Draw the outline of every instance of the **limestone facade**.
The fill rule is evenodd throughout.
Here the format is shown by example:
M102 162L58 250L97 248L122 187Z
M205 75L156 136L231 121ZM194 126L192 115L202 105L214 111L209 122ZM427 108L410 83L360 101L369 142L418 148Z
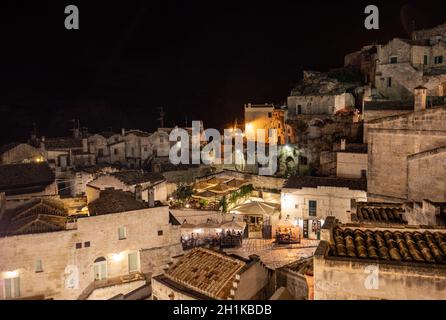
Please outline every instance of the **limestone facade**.
M83 218L67 225L67 230L59 232L14 236L0 239L0 298L5 299L5 284L8 279L20 279L15 281L19 286L15 292L20 292L16 298L41 296L45 298L64 299L76 299L95 283L95 260L103 265L103 275L106 279L127 276L136 272L145 275L149 280L152 273L159 273L170 262L172 257L182 254L179 227L169 224L169 207L157 207L140 210ZM125 238L120 240L120 227L125 229ZM130 254L136 255L136 260L130 265ZM115 294L120 293L119 289Z
M439 202L446 202L446 195L444 189L446 182L445 166L446 162L446 155L443 148L446 144L446 107L441 107L418 112L414 112L404 115L385 118L373 121L368 124L368 142L369 146L368 165L368 196L370 201L422 201L426 199Z

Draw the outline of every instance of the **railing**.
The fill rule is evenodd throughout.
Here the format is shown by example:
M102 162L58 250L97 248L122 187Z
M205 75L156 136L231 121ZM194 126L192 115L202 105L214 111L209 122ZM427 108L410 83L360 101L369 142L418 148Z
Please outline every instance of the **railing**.
M123 284L142 280L146 280L146 276L143 274L138 272L136 273L132 273L128 275L120 276L101 280L97 280L91 283L85 288L81 294L76 300L85 300L96 290Z

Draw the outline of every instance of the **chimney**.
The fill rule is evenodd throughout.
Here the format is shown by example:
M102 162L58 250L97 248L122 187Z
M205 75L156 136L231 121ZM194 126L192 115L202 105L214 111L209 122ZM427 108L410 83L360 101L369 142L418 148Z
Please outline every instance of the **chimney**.
M346 139L341 139L341 151L345 151L346 149Z
M422 86L419 86L414 89L414 111L417 112L426 110L427 102L427 88L426 88Z
M83 137L82 142L83 153L88 153L88 141L85 137L84 139Z
M148 190L148 199L149 207L151 208L155 207L155 191L154 187L150 187Z
M123 138L125 136L126 132L125 128L122 128L121 130Z
M137 185L135 188L135 199L140 202L142 202L142 187L141 185Z

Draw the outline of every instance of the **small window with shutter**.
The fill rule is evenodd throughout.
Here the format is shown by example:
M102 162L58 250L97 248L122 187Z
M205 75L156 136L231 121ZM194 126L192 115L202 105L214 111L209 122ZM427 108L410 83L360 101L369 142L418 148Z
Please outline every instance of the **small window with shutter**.
M129 273L136 272L139 270L138 255L135 251L134 253L130 253L128 256L128 259Z
M119 240L123 240L126 239L126 231L125 227L119 227L118 232Z
M38 259L37 261L36 259L35 266L35 271L36 273L40 273L43 272L42 264L42 260Z

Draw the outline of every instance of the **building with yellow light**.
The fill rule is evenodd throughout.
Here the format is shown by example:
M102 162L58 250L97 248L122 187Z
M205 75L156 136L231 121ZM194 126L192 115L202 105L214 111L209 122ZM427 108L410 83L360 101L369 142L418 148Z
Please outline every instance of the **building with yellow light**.
M271 129L276 129L277 135L274 139L277 144L285 144L286 142L285 135L286 131L284 119L285 109L281 107L277 107L272 104L256 105L249 103L245 105L245 131L247 139L258 141L263 139L257 135L257 130L262 129L267 131Z

